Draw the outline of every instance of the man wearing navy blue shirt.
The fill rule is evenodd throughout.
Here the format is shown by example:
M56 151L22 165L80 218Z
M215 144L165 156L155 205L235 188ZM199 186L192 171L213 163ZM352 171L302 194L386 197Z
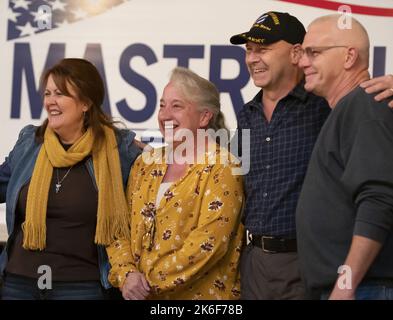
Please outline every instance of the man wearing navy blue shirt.
M269 12L259 17L248 32L233 36L230 40L232 44L246 44L246 63L255 85L262 90L238 113L238 127L240 135L242 129L250 129L250 169L245 178L246 201L245 212L245 225L248 232L250 242L243 252L241 266L242 299L302 299L305 295L304 289L299 273L296 240L295 213L298 199L310 156L318 134L330 111L328 104L325 100L305 91L303 87L303 73L297 65L301 55L301 45L306 31L298 19L286 13Z

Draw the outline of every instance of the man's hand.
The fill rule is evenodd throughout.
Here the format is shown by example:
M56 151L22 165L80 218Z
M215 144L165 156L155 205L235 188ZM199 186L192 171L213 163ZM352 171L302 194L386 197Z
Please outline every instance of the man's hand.
M150 287L143 273L136 272L128 273L125 281L123 285L120 289L122 293L123 298L126 300L145 300L148 295L149 295L150 291Z
M364 88L367 93L378 93L375 97L376 102L377 101L381 101L385 99L392 98L393 98L393 75L384 75L386 76L377 77L370 80L364 82L359 85L363 88ZM393 108L393 99L388 103L389 107Z

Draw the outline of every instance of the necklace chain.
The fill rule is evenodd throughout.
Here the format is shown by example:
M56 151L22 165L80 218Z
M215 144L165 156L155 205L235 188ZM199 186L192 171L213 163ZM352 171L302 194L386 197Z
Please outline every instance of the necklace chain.
M71 170L73 166L71 166L62 178L63 179L59 180L59 170L60 169L56 168L57 179L57 183L55 185L55 192L58 193L60 192L60 188L62 187L62 183L66 177L67 177Z

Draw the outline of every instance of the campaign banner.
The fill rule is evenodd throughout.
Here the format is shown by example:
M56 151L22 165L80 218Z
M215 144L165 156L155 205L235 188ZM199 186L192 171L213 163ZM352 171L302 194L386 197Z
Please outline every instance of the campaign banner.
M249 77L244 61L244 48L232 45L228 41L231 35L248 30L259 15L270 10L286 11L296 16L306 25L315 17L336 11L345 5L353 11L353 15L365 25L371 37L371 74L378 75L393 72L393 40L389 30L393 30L393 1L353 1L339 2L335 1L273 0L240 2L235 0L194 1L186 0L1 0L0 39L2 53L0 78L2 103L0 110L2 137L0 157L4 157L12 146L20 129L28 123L40 124L46 116L42 106L42 97L38 89L40 74L63 57L83 57L90 60L97 66L106 84L106 96L103 107L110 114L143 136L144 131L157 128L158 103L163 87L167 82L170 71L177 66L188 67L214 82L221 93L222 107L229 128L236 128L236 113L257 91Z
M371 41L370 73L375 76L393 72L393 0L354 0L338 1L318 0L314 1L296 0L197 0L1 0L0 5L0 95L1 99L0 114L1 125L0 162L7 155L13 146L21 129L29 123L39 125L46 117L39 88L39 80L43 71L64 57L81 57L92 61L98 68L106 84L106 96L103 107L107 112L133 130L145 141L152 141L157 135L157 115L160 96L172 69L177 66L187 67L215 83L220 92L222 107L228 128L236 129L236 114L258 91L251 81L244 61L245 53L243 46L230 45L229 39L232 35L249 30L254 21L263 13L272 10L287 12L297 17L307 26L314 18L342 10L349 10L368 30Z

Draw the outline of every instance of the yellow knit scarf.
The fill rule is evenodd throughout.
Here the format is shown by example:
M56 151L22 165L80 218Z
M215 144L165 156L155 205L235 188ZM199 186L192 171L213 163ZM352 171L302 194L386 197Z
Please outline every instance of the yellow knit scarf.
M39 152L30 183L27 197L26 218L22 226L24 234L23 245L24 249L43 250L46 245L46 216L48 195L54 167L67 167L78 163L90 154L92 155L96 182L98 187L98 205L95 244L108 245L116 239L125 237L130 240L130 234L127 205L123 187L119 155L114 131L104 125L105 141L98 152L91 154L94 141L91 127L66 152L54 132L47 127L44 137L44 142Z

